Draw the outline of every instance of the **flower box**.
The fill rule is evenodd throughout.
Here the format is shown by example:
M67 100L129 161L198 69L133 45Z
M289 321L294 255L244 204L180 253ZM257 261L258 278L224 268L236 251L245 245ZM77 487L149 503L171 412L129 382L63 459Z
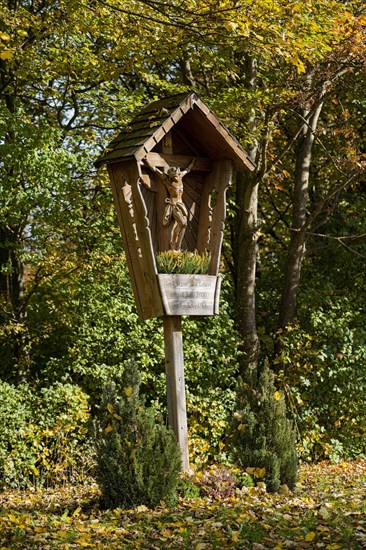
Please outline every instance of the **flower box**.
M158 274L158 282L164 310L164 314L170 316L174 315L177 316L185 315L196 316L213 315L218 314L220 289L220 277L215 275L181 274Z

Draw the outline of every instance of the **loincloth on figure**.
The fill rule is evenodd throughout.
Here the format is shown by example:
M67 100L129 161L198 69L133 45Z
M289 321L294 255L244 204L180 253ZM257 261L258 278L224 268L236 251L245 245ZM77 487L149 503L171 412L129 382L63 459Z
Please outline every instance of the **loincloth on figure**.
M185 226L187 225L188 213L187 209L183 202L177 202L173 204L169 198L165 199L166 204L163 221L163 225L165 226L169 225L172 219L181 225Z

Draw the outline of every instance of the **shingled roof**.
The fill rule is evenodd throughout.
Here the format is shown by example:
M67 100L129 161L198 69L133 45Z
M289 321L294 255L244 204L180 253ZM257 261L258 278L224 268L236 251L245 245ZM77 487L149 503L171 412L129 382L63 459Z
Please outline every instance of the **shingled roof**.
M180 144L184 143L184 147L189 150L192 155L205 157L214 160L231 159L238 170L248 169L252 171L256 168L246 152L217 117L194 92L176 95L150 103L113 140L94 164L98 167L104 164L118 162L134 158L138 161L143 159L147 154L158 148L165 135L173 129Z

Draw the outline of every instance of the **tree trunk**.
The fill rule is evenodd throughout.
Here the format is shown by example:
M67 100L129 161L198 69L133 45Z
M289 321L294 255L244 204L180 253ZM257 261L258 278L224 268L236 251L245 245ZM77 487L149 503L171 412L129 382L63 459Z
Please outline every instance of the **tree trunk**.
M22 233L24 227L7 225L6 221L0 228L0 297L7 305L7 317L0 318L0 323L11 325L11 332L13 336L11 342L12 353L11 364L6 366L5 360L2 365L7 369L6 376L18 382L25 381L29 376L30 361L29 350L29 336L27 324L25 302L24 298L25 292L24 264L19 258L18 250L23 246ZM0 60L0 83L4 89L8 86L11 90L10 82L15 83L15 77L4 62ZM11 114L16 114L16 97L12 92L3 94L6 107ZM14 143L15 136L12 130L8 130L5 137L5 143ZM9 179L13 178L13 168L11 158L9 165L5 165L5 170Z
M278 324L278 328L282 329L294 321L296 312L296 303L299 287L302 262L305 254L305 236L310 170L315 133L322 108L324 102L320 102L314 109L312 113L307 112L303 113L304 124L302 129L301 140L298 148L296 160L291 233L285 270Z
M236 189L236 195L237 215L234 226L233 253L234 262L236 299L236 316L237 326L242 337L241 346L243 356L240 362L240 374L245 381L252 386L256 382L259 351L259 341L256 323L256 293L255 280L257 256L257 225L258 191L258 173L241 172L237 174ZM246 88L253 89L257 86L257 61L249 56L245 56L240 62L245 74L244 81ZM254 139L252 145L248 152L250 159L255 163L258 151L258 141ZM250 129L254 133L256 129L256 114L253 110L248 122Z
M28 346L29 340L26 318L26 310L24 298L25 292L24 264L18 259L16 249L19 244L19 231L15 228L10 229L4 226L0 228L0 296L8 306L8 316L1 319L4 324L11 324L12 328L13 337L11 342L12 346L12 365L14 369L13 373L8 373L12 379L19 383L25 381L29 375L30 359Z
M255 282L257 251L257 213L258 183L256 175L241 172L237 176L237 184L236 197L237 203L240 207L236 227L235 251L234 255L236 278L236 305L237 325L242 338L241 348L244 354L240 363L240 373L244 380L252 386L256 382L259 351L259 342L256 323L256 293Z

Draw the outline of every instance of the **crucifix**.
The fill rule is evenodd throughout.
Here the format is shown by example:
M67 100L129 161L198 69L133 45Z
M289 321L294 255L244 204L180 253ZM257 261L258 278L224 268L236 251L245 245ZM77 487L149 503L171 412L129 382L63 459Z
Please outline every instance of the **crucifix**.
M170 246L171 250L180 251L188 220L188 213L187 208L182 199L183 193L183 177L188 174L195 163L195 159L192 159L187 168L183 170L179 167L172 166L165 172L151 165L145 157L144 162L158 177L168 191L169 196L165 201L166 205L162 220L163 226L169 226L173 221L173 226L171 231Z

